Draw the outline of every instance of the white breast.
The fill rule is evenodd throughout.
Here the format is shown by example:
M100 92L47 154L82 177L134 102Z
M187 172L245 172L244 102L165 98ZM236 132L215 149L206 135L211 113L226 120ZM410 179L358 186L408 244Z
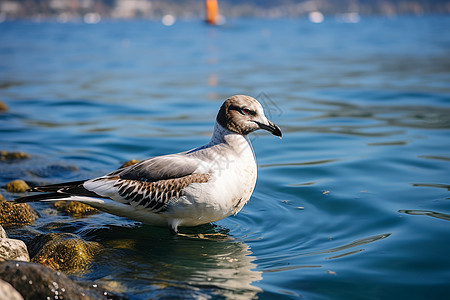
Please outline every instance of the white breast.
M254 152L250 141L247 136L233 134L225 136L221 143L210 145L206 148L198 151L194 154L202 159L201 167L202 171L208 171L211 175L211 179L206 183L198 183L192 184L184 190L186 197L180 199L172 212L174 215L179 215L179 219L183 219L180 225L194 226L200 224L217 221L240 211L250 198L256 183L257 173L257 167Z
M221 157L222 163L216 167L214 171L217 180L214 185L216 201L220 204L227 216L234 214L241 210L250 198L256 182L257 174L257 169L256 162L252 146L247 136L237 136L229 137L234 139L232 142L234 150Z

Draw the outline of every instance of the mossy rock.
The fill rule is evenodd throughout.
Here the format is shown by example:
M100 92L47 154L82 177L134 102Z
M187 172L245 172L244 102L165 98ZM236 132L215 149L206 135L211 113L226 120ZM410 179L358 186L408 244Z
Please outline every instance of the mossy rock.
M17 160L30 158L30 155L27 154L23 152L10 152L2 150L1 152L0 150L0 161Z
M18 204L10 202L8 202L4 201L0 201L0 225L7 227L8 226L18 226L31 225L38 217L37 212L27 204L25 203Z
M30 188L26 182L22 180L13 180L6 185L5 188L8 192L15 193L22 193L26 191Z
M97 209L90 206L86 204L76 201L57 201L54 203L54 207L60 211L62 211L68 214L73 217L82 217L86 215L97 213L98 211Z
M131 159L133 160L130 160L124 163L120 168L123 168L131 166L136 164L140 162L139 161L135 159Z
M50 233L36 237L30 242L29 247L30 256L32 257L31 261L37 263L44 265L56 270L71 274L76 274L83 273L89 266L93 260L94 255L101 249L101 244L94 242L86 242L76 235L69 233Z
M8 110L8 106L2 101L0 99L0 112L2 111L6 111Z

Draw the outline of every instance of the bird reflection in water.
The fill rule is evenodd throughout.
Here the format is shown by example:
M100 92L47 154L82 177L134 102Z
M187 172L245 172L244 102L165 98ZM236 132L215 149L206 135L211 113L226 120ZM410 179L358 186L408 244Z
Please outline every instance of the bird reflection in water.
M216 296L237 299L250 299L263 290L253 284L262 279L262 272L255 270L258 266L253 262L257 259L252 254L249 246L245 242L235 240L222 228L217 229L208 224L191 230L187 236L171 236L164 229L145 225L139 228L133 228L133 238L131 242L128 230L120 228L114 233L104 233L112 238L106 243L111 246L97 262L108 275L96 281L118 292L138 290L140 295L145 298L154 297L162 292L166 298L177 297L198 298ZM113 274L114 282L108 270L121 270L121 274ZM116 283L120 281L120 288Z

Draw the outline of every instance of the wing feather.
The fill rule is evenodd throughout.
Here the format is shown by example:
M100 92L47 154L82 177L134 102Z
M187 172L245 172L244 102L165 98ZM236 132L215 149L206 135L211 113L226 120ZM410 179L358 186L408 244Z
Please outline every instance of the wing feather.
M177 154L172 154L148 159L134 165L121 169L120 169L105 176L113 177L118 176L123 179L137 180L151 182L156 182L160 180L163 180L179 178L195 173L201 167L201 163L196 159L185 155Z
M161 211L170 200L182 196L182 190L190 184L196 182L203 183L208 181L210 176L206 174L198 174L199 171L203 171L201 161L185 153L179 153L151 158L131 166L117 170L102 177L87 181L82 185L88 190L92 192L122 203L137 206L144 207L154 211Z
M137 207L144 207L156 212L162 211L167 203L174 198L178 198L183 195L183 189L193 183L205 183L210 179L210 174L191 174L179 178L159 180L155 182L151 182L121 178L117 176L115 177L104 178L100 180L97 179L85 182L84 187L93 192L102 196L107 197L119 202Z

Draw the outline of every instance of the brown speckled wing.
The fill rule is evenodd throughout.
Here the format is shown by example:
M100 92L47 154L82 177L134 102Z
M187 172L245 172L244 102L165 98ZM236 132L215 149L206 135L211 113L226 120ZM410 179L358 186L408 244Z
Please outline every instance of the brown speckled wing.
M129 204L133 206L139 206L147 208L155 212L160 212L165 210L167 204L171 199L183 196L183 189L193 183L205 183L209 180L210 176L209 174L192 174L178 178L162 180L151 182L118 178L114 185L118 192L118 194L125 200L121 203ZM114 178L109 178L110 180Z

